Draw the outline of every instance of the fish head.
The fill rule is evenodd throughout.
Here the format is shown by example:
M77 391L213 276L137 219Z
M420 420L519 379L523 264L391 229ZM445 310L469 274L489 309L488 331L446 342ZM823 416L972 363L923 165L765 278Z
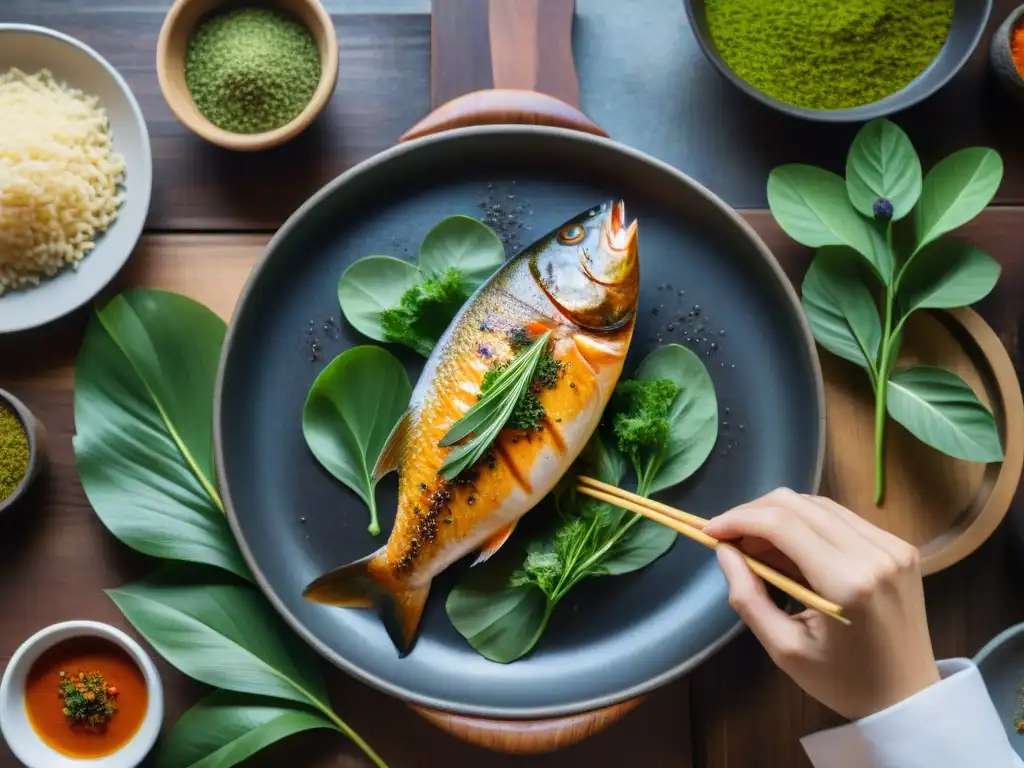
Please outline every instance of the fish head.
M531 274L558 311L575 324L590 330L610 331L621 327L634 318L639 290L639 270L636 220L626 225L624 201L607 202L581 213L538 241L528 254Z

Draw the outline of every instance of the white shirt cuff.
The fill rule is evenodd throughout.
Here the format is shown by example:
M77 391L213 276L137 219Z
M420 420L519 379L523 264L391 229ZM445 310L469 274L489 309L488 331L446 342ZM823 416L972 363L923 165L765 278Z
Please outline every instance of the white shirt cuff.
M801 741L814 768L989 768L1019 768L1022 764L1009 744L1004 727L989 696L977 667L967 658L939 662L940 682L885 710L853 723L807 736Z

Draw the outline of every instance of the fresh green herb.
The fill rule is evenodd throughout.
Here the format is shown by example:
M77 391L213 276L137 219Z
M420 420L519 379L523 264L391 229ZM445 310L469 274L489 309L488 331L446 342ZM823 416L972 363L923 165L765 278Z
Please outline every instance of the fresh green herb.
M349 323L361 333L377 341L402 343L427 357L462 305L504 262L504 248L499 238L489 227L467 216L456 215L445 218L428 232L419 246L417 266L389 256L368 256L354 262L342 275L337 289L342 311Z
M59 674L60 680L57 691L63 702L63 715L78 724L94 727L104 727L117 712L116 699L118 692L115 687L108 686L102 674L98 671L88 672L77 671L69 674L62 669Z
M819 249L802 285L803 306L815 338L827 351L865 368L875 395L875 502L880 505L884 492L884 438L887 413L923 442L944 453L971 462L1001 461L1003 454L995 421L967 384L951 372L929 366L895 369L905 324L916 309L945 309L969 305L988 295L998 280L1000 267L994 259L968 244L938 238L978 215L992 201L1002 179L1003 162L994 150L978 147L962 150L942 160L922 179L920 161L906 133L888 120L875 120L860 130L849 151L846 179L811 166L789 165L773 169L768 182L769 205L778 223L794 240Z
M453 446L473 434L472 438L450 451L438 473L448 481L474 465L486 452L501 430L507 426L516 408L529 392L537 366L547 347L551 333L545 331L496 375L486 392L482 392L478 400L451 428L438 444L443 447Z
M381 314L381 325L387 341L404 344L424 356L429 356L452 319L469 297L463 286L463 276L457 268L451 267L445 273L429 276L423 281L407 289L401 298L398 307L384 310Z
M223 515L224 506L213 480L212 408L216 373L226 327L214 313L186 297L157 290L131 290L119 295L97 311L85 335L75 369L75 457L86 494L102 522L127 545L144 554L190 564L108 592L128 621L174 666L195 680L237 692L218 717L247 718L250 708L264 706L270 696L278 708L311 717L351 738L377 767L385 765L372 749L333 712L312 651L289 630L260 592L244 580L252 579ZM177 728L161 745L157 763L170 766L193 764L195 742ZM267 734L260 748L300 729L293 719ZM256 750L219 752L214 762L221 767L233 765ZM235 576L219 576L216 570L192 565L214 566Z
M596 432L573 468L548 500L555 510L547 527L523 541L508 544L495 558L471 570L450 594L445 607L454 626L481 655L504 664L526 655L538 642L557 604L579 583L588 578L628 573L647 566L670 549L676 538L674 531L635 514L575 493L575 476L585 474L613 484L621 484L629 460L637 470L644 495L685 480L707 460L717 436L717 403L709 375L697 356L679 345L667 345L650 354L637 371L637 381L620 383L620 399L608 412L625 452L636 457L628 460L613 444Z
M331 474L358 494L370 510L369 532L374 536L380 532L375 495L377 479L374 475L375 464L391 433L408 406L412 388L404 367L392 354L377 346L359 346L346 351L330 362L316 379L307 397L302 416L303 435L312 453Z
M546 416L546 411L538 395L544 389L554 389L564 369L564 364L554 358L549 347L545 347L537 364L530 386L518 403L510 416L506 426L514 429L531 430L540 428ZM505 363L497 363L486 372L481 384L481 397L490 391L509 365ZM519 350L521 355L522 346L513 344L513 348Z
M657 472L668 443L670 427L667 416L672 405L681 390L669 379L627 380L620 382L616 388L614 396L620 409L613 417L613 427L619 449L631 462L638 479L638 495L646 495L651 480Z

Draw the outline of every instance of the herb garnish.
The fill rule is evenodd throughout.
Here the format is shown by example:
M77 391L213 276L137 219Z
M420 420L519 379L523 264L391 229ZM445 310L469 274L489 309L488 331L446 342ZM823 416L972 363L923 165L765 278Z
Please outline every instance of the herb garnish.
M81 671L69 675L61 669L58 693L63 701L63 714L77 724L93 727L100 727L106 725L116 712L117 708L115 700L118 694L117 687L107 685L103 675L98 671L86 673Z
M638 492L647 495L685 480L705 462L718 436L717 402L710 377L697 355L679 345L669 344L652 352L639 367L635 381L621 381L606 416L615 434L602 436L600 430L593 436L577 462L549 498L556 512L539 531L525 531L526 541L508 545L493 559L471 570L451 591L445 607L454 626L479 653L494 661L508 663L528 654L540 639L555 608L570 590L586 578L623 574L646 567L670 549L677 536L674 531L635 514L575 493L575 477L580 473L619 485L627 469L627 455L638 474ZM531 521L519 527L529 529Z
M473 434L469 441L454 448L446 457L438 473L447 480L452 480L463 471L474 465L486 452L500 431L507 425L516 408L529 392L538 364L546 349L551 335L550 330L540 336L495 375L486 392L482 391L479 399L451 428L439 442L442 447L452 446Z
M533 430L541 428L546 415L546 411L538 396L543 389L553 390L562 374L565 366L561 361L555 359L550 348L546 346L543 350L535 368L529 388L517 404L505 426L516 429ZM508 364L499 362L492 366L485 374L481 384L481 397L491 390L500 379ZM527 335L525 342L521 341L520 330L516 329L508 335L515 351L521 355L523 350L530 342ZM526 330L522 328L521 333L526 334Z
M950 371L925 365L896 369L904 327L911 314L919 308L947 309L969 305L985 297L994 287L1001 271L997 261L969 244L938 238L979 215L995 195L1003 175L1003 163L997 151L979 146L961 150L940 161L922 180L921 163L908 136L889 120L874 120L862 128L853 141L847 159L846 178L809 165L784 165L771 171L767 191L771 212L783 230L799 243L819 249L801 287L804 310L816 340L829 351L864 368L875 393L875 503L880 504L884 489L884 438L887 413L921 441L946 454L966 461L994 462L1004 457L995 420L967 383Z
M452 319L469 297L470 293L464 288L464 276L458 268L450 267L445 273L433 275L407 289L402 296L398 307L384 310L380 316L382 328L387 341L403 344L428 357Z

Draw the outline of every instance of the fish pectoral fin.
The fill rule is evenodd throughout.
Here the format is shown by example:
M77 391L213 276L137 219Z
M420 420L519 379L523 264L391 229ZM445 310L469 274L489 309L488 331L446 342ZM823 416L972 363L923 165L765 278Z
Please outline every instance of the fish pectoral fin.
M407 409L392 430L378 458L373 470L374 482L379 481L382 477L398 468L402 456L409 436L412 411Z
M480 550L478 556L471 567L478 565L487 561L504 545L513 532L518 521L514 521L505 527L501 529L488 540Z
M424 586L411 586L391 576L384 555L385 547L373 554L321 576L305 588L302 596L312 602L345 608L373 608L380 616L385 628L401 656L406 656L413 646L430 588L429 582Z

